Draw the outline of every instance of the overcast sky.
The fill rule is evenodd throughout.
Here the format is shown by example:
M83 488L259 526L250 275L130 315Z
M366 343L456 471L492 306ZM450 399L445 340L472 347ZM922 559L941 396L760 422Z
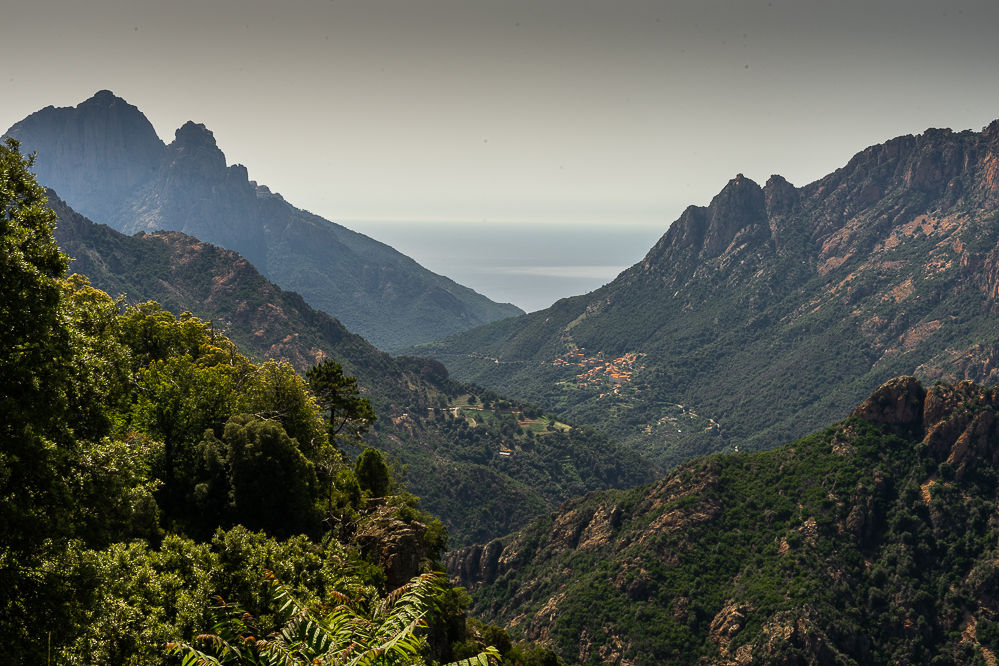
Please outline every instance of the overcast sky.
M0 131L45 105L72 106L107 88L143 110L166 143L187 119L207 124L230 162L246 164L251 176L299 206L335 220L396 220L627 223L669 225L689 203L704 205L739 171L762 184L774 172L801 186L832 171L868 145L931 127L979 130L999 115L999 1L840 1L828 0L663 1L629 0L333 0L266 2L247 0L35 0L5 5L0 55Z

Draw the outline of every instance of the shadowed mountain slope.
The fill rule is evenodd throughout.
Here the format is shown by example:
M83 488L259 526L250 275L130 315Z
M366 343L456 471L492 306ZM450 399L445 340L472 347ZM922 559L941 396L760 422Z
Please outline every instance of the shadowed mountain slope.
M443 276L432 273L393 248L288 204L281 196L250 180L244 165L229 165L206 126L189 122L177 130L174 142L164 145L140 110L105 90L74 108L45 108L14 125L6 133L21 141L24 152L38 152L38 181L60 192L69 204L92 219L129 234L162 230L178 231L240 253L271 280L302 295L313 306L334 316L383 350L424 342L523 312L513 304L499 304Z
M792 440L846 415L851 407L890 377L900 375L995 382L999 371L999 120L980 133L931 130L865 149L835 173L799 189L775 175L762 187L740 174L705 207L690 206L640 262L591 294L559 301L549 309L496 323L403 351L442 359L457 378L517 394L578 421L598 426L668 467L705 452L769 448Z

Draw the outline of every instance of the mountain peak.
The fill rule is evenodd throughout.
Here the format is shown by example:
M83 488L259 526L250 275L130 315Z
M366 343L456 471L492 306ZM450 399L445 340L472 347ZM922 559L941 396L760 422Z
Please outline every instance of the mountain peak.
M189 120L180 128L175 131L175 144L184 147L191 147L193 148L204 147L218 150L217 144L212 131L208 130L204 124L196 123Z
M68 203L87 216L99 222L107 222L121 202L158 167L165 147L147 118L135 107L109 90L101 90L75 107L48 107L30 115L10 128L7 133L21 141L24 152L37 152L36 174L40 182L59 191Z
M709 205L706 216L708 225L702 252L708 258L715 257L726 251L737 237L744 235L743 230L762 223L762 228L770 229L766 219L766 205L763 189L754 181L740 173L725 186Z
M168 147L168 156L163 166L175 175L186 174L184 178L207 179L209 190L227 180L226 157L222 150L218 147L213 133L203 124L188 121L175 132L175 139Z
M105 89L97 92L90 98L81 104L86 104L94 102L98 102L106 104L112 103L116 101L120 101L124 102L125 100L117 96L110 90Z

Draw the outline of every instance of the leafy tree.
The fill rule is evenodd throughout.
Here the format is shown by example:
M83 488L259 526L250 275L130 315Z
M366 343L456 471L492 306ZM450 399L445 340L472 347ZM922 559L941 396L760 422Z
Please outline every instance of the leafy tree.
M8 137L0 148L0 279L4 288L0 289L0 442L0 531L4 536L0 557L6 572L15 553L30 553L46 537L65 532L64 516L72 501L60 484L58 468L64 465L74 443L67 419L72 373L71 333L62 313L62 291L59 280L67 269L67 258L60 252L54 240L55 215L47 208L45 194L30 172L35 157L22 158L17 141Z
M70 558L72 539L79 538L92 545L155 529L156 513L145 474L143 449L108 438L113 421L109 410L122 400L127 352L108 338L114 326L115 303L78 279L66 281L67 258L59 251L53 236L56 217L30 171L34 158L20 155L18 142L8 137L0 147L0 309L0 581L0 631L12 641L3 655L6 663L41 663L45 650L35 637L51 630L57 642L73 630L75 609L87 598L87 588L66 576L60 563ZM145 515L145 527L132 524L137 514Z
M236 407L239 413L253 414L262 419L272 419L281 423L290 438L297 440L301 450L308 455L311 451L322 450L328 442L328 436L318 401L309 394L309 386L288 362L268 360L262 365L257 367L248 377Z
M189 312L182 313L179 318L167 311L158 303L150 301L129 307L121 318L119 335L122 342L133 351L133 372L148 366L153 362L177 356L190 355L193 360L208 364L201 356L212 356L215 363L223 363L243 369L248 369L249 361L239 353L234 344L224 336L215 332L213 326L200 320Z
M327 419L330 442L337 440L356 445L361 442L361 435L367 432L376 417L368 399L362 398L357 383L356 377L344 375L342 366L336 362L328 359L307 371L306 375L310 387Z
M204 366L196 362L192 356L186 354L153 361L138 377L139 395L132 411L132 424L163 442L165 478L169 491L175 492L175 466L179 460L189 467L194 445L207 429L221 428L232 412L233 394L235 386L232 375L227 368L220 366Z
M177 494L185 492L176 481L175 466L179 463L182 468L181 478L189 474L194 448L207 428L212 428L220 436L225 423L236 411L238 401L256 368L235 346L230 340L187 311L178 318L161 308L159 304L150 302L128 309L120 321L119 338L131 351L135 387L134 404L128 419L128 427L145 433L163 442L163 476L171 505L178 502ZM263 410L261 399L248 401Z
M313 467L279 423L260 419L251 415L236 415L227 422L221 441L210 429L205 431L205 439L198 447L198 468L194 490L194 502L203 521L202 529L209 533L219 526L242 525L252 530L261 530L279 537L314 532L317 522L313 502L316 485L316 477Z
M85 276L74 274L58 282L63 292L62 310L68 324L70 343L75 359L69 370L74 389L70 396L67 417L77 438L98 438L112 432L115 412L127 408L130 379L128 369L131 362L131 351L117 339L120 329L120 300L112 299L107 293L92 287Z
M343 442L357 447L363 442L362 435L368 431L376 417L368 399L362 397L355 377L344 375L341 364L327 359L306 372L308 383L326 423L326 439L313 438L310 447L310 458L315 466L318 478L324 522L332 535L344 538L349 536L360 504L362 487L354 471L344 462L339 443Z
M388 467L381 453L373 447L367 447L355 461L354 472L361 490L367 493L372 497L385 497L390 493L392 486L392 478Z

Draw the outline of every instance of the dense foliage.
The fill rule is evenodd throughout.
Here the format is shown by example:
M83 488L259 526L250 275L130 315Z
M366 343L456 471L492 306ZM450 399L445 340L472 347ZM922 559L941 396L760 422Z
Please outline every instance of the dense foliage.
M67 263L51 236L55 218L13 139L0 146L0 192L3 214L0 230L0 333L4 343L0 350L0 630L12 643L4 650L4 663L166 664L165 645L211 628L210 600L215 594L238 604L266 623L281 611L262 576L272 570L304 604L326 604L357 588L369 599L384 591L387 578L379 558L365 558L349 537L369 521L368 497L381 490L360 482L341 448L358 440L375 415L368 401L359 396L356 380L331 361L316 367L311 386L286 362L253 363L211 325L186 312L178 318L152 301L125 308L78 274L64 279ZM446 545L447 530L410 496L393 509L427 536L425 567L433 568ZM464 614L461 595L435 586L435 618ZM464 634L444 633L419 648L441 660ZM378 450L369 450L370 466L389 471Z

